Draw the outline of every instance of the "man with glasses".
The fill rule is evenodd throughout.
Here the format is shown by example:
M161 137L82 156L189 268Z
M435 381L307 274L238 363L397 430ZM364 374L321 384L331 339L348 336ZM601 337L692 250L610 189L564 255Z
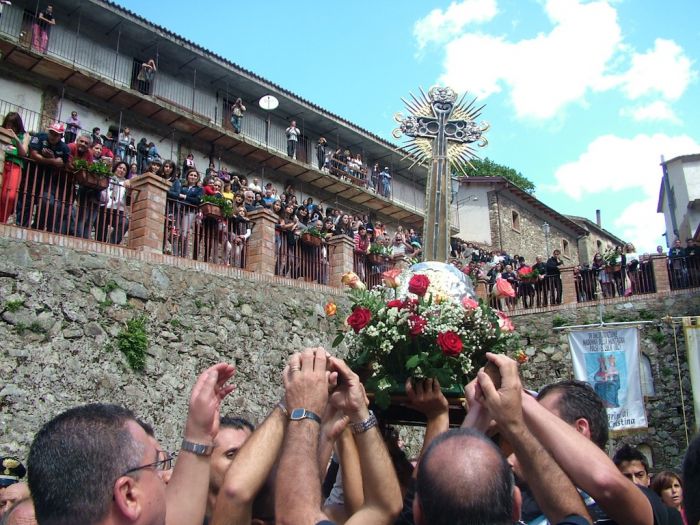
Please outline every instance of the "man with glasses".
M211 454L219 428L219 410L221 402L234 388L226 382L234 375L234 366L223 363L209 368L199 377L192 390L183 440L177 463L167 489L159 473L170 468L172 456L163 454L154 439L149 436L130 410L115 405L93 404L71 408L47 422L37 434L31 446L28 461L28 480L35 506L37 521L43 525L77 523L88 525L122 523L164 525L168 514L167 525L183 525L203 522L207 497Z

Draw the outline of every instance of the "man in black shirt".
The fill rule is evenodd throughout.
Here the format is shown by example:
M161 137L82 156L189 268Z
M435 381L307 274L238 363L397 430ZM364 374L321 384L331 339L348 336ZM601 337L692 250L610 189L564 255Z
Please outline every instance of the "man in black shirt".
M560 257L560 250L554 250L553 255L547 260L546 267L546 277L547 287L549 291L551 305L557 304L561 304L562 300L562 283L559 268L563 263Z

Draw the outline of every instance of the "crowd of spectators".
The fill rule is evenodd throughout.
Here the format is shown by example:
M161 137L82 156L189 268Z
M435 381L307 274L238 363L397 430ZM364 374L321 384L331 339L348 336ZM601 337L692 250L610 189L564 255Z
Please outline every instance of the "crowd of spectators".
M236 370L225 362L206 369L193 384L185 422L167 421L184 429L178 452L164 450L153 427L130 409L105 403L71 407L42 424L34 436L26 462L16 457L0 457L4 474L0 478L0 520L7 525L27 525L128 523L146 525L245 525L261 523L324 525L343 524L409 525L545 523L575 525L618 523L622 525L691 525L700 519L700 435L691 442L685 454L682 475L669 471L651 473L646 457L629 444L618 448L612 459L607 455L608 419L604 403L589 384L569 379L545 386L537 393L523 389L517 363L504 355L486 354L487 364L465 388L465 415L459 428L450 428L449 405L436 379L406 380L406 405L425 416L426 426L419 454L409 459L396 432L372 410L361 380L345 362L318 347L291 354L282 373L282 397L258 426L237 416L220 416Z

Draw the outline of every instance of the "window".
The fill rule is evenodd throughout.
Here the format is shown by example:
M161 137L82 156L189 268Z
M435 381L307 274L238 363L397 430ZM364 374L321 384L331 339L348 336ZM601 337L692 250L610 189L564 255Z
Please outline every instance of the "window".
M516 211L512 211L512 228L517 231L520 231L520 220L519 213Z
M601 240L597 240L596 243L597 250L599 253L602 249L602 242Z
M642 396L649 397L655 396L655 392L651 364L649 357L642 353L640 356L640 373Z
M562 253L566 258L570 257L569 243L566 239L562 239Z

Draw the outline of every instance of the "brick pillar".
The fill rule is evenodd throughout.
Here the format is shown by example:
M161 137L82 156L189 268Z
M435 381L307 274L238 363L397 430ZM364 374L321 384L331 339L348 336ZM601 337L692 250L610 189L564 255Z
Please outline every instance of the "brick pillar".
M654 280L657 292L666 292L671 290L671 285L668 270L668 260L666 255L652 255L651 258Z
M568 267L566 268L560 268L562 287L562 304L573 304L577 303L575 281L573 271L574 267Z
M248 218L255 223L251 235L247 242L246 270L271 276L275 274L276 255L275 246L275 226L278 221L277 217L272 211L265 208L261 208L248 213Z
M154 253L163 253L166 201L170 183L150 173L129 180L133 192L129 230L129 247L136 250Z
M342 287L341 278L344 273L349 271L353 271L354 243L350 237L342 235L332 237L328 242L329 248L329 271L330 273L329 286Z

